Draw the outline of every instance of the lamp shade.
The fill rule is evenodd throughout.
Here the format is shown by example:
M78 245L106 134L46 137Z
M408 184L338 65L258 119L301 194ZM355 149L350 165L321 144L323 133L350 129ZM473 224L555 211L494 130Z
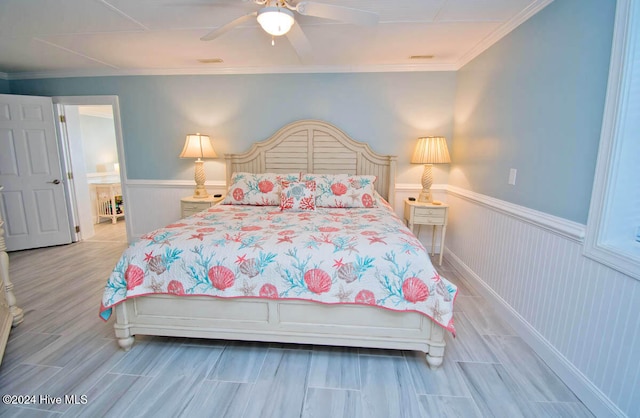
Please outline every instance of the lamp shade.
M433 136L434 137L422 137L418 139L413 155L411 159L411 163L428 164L432 164L451 163L446 141L446 138Z
M180 155L180 158L217 158L217 155L211 143L209 136L196 133L196 134L187 134L184 147Z
M258 11L257 20L263 29L269 34L273 36L280 36L286 34L291 28L294 23L294 15L290 10L278 7L264 7Z

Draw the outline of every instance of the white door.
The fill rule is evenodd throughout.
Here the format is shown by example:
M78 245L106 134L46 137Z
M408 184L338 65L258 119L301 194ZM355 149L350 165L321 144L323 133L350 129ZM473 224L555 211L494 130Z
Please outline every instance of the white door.
M5 186L2 192L3 214L5 220L6 246L9 251L71 243L70 227L54 120L52 99L44 97L9 95L0 94L0 185Z

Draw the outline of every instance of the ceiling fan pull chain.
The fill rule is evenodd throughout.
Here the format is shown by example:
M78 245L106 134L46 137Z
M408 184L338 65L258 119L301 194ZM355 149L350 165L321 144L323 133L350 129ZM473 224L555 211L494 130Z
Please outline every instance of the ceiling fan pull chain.
M279 21L278 24L278 32L281 33L282 31L281 27L281 23ZM277 8L278 13L281 13L280 9L280 5L278 5L278 10ZM274 41L272 38L272 46L274 46Z

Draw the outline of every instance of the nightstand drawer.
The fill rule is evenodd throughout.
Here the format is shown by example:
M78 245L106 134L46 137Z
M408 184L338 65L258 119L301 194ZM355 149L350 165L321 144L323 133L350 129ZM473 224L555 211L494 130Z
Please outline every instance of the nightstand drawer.
M200 203L183 203L182 210L185 211L194 212L196 213L207 209L211 207L212 204L209 202L204 202Z
M186 217L191 216L202 211L206 210L212 206L211 202L182 202L181 208L182 218Z
M211 196L206 198L200 199L189 196L181 199L181 217L184 218L206 210L212 206L218 203L224 199L222 196L217 197Z
M417 217L423 217L430 216L444 218L445 214L446 208L438 208L422 207L416 206L414 209L414 215L417 219Z
M436 225L443 225L445 222L445 218L444 213L441 215L420 215L416 214L413 218L413 223L419 224Z
M188 217L200 212L203 210L207 210L206 209L188 208L183 208L182 211L182 217Z

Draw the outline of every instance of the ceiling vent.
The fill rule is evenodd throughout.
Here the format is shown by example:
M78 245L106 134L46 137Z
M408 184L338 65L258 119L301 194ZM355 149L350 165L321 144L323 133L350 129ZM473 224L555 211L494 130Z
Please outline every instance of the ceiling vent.
M223 60L220 58L211 58L207 59L198 59L198 62L205 64L222 63L223 63Z

